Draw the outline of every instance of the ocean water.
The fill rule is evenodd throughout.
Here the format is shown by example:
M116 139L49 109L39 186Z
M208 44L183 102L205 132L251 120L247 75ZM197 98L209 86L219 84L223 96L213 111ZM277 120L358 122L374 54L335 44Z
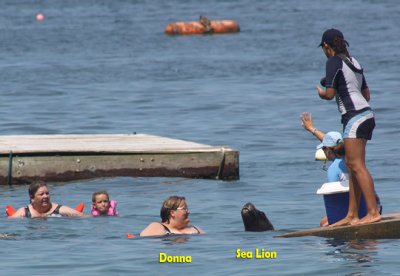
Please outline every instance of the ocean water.
M96 275L103 273L114 275L203 275L398 275L398 240L366 240L346 242L316 237L281 239L272 236L290 231L315 227L324 214L323 199L314 193L326 179L323 163L314 161L316 139L300 127L299 114L305 111L312 112L315 126L323 131L341 130L340 117L335 103L319 100L315 87L324 73L326 59L318 45L324 29L335 27L341 29L350 44L349 52L362 63L371 92L371 103L376 113L377 126L367 148L367 163L386 212L399 212L398 140L400 136L398 104L400 42L397 38L400 8L396 0L282 1L148 1L54 0L50 1L4 0L0 2L0 135L29 134L109 133L146 133L215 145L227 145L240 151L240 180L230 182L194 179L166 178L113 178L65 183L49 183L52 201L71 206L84 201L88 212L92 193L100 189L108 190L112 198L118 201L119 218L8 220L3 213L0 218L0 233L8 233L12 237L0 240L0 275ZM162 201L172 194L186 196L191 213L191 221L205 230L207 235L163 239L157 238L126 239L127 232L137 234L150 222L157 221ZM238 34L194 36L166 36L164 27L171 22L197 20L200 14L213 19L234 19L242 28ZM240 215L241 206L250 201L266 213L277 231L257 233L245 232ZM0 210L9 204L18 207L28 204L27 186L0 186ZM275 259L236 259L236 249L253 252L257 249L278 253ZM159 254L192 256L192 263L159 263ZM45 21L35 21L38 12L45 14Z

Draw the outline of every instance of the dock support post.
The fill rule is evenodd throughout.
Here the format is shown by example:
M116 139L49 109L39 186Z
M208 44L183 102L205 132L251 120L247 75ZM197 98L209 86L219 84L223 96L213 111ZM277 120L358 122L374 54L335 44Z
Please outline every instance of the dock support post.
M10 187L12 184L12 162L13 156L12 151L10 151L9 156L8 169L7 182Z
M225 165L225 150L226 149L222 148L222 157L218 170L216 177L217 180L220 180L222 176L224 167Z

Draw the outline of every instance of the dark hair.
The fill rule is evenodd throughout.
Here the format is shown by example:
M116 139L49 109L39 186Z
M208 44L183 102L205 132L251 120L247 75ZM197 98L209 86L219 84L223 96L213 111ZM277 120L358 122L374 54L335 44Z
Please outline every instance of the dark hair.
M344 144L341 140L340 142L338 142L336 146L332 147L331 148L336 157L341 157L345 156L345 149Z
M162 222L166 222L169 223L170 215L170 211L174 210L178 210L177 209L182 202L183 201L185 201L185 197L175 196L170 196L170 197L166 199L163 203L160 211L160 215Z
M35 195L39 188L43 187L47 187L47 185L44 181L38 180L40 181L35 181L30 184L28 191L30 199L33 199Z
M337 54L343 54L350 58L349 51L348 53L347 47L347 43L344 39L339 37L335 37L331 46L330 43L328 43L332 48L335 52Z
M109 201L109 195L107 191L103 190L101 191L97 191L93 193L92 197L92 201L93 203L96 202L96 196L98 195L105 194L107 197Z

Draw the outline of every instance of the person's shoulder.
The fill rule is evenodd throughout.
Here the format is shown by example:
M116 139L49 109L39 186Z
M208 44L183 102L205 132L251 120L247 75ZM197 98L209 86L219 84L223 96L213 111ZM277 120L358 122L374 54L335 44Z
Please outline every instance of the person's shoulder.
M148 226L148 227L157 228L164 229L164 227L162 223L158 222L151 222Z
M199 227L194 225L190 226L198 231L198 234L205 234L205 231Z
M342 158L335 158L332 163L331 165L336 168L338 168L342 166L343 166L343 163L345 166L345 160Z
M328 182L335 182L340 180L339 177L340 174L342 170L341 171L340 164L340 158L335 158L330 165L328 169L327 174Z
M344 158L338 158L338 166L342 169L346 169L347 171L347 166Z
M342 60L339 56L335 55L336 56L329 57L327 61L326 65L330 67L337 67L341 68L342 66Z
M151 236L164 235L165 233L165 229L163 225L159 222L151 222L140 234L140 236Z
M354 63L354 62L358 63L358 60L353 56L351 56L350 59L350 61Z
M344 158L340 158L336 157L333 161L334 163L339 164L345 162Z
M356 68L361 69L361 66L357 59L355 57L351 57L350 59L353 64Z

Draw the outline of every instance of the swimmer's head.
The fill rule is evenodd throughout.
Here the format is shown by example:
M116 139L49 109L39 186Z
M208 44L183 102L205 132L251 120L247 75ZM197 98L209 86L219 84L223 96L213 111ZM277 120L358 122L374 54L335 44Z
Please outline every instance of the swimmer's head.
M171 211L176 210L178 209L181 204L185 202L185 197L175 196L171 196L164 201L160 211L161 222L169 222L170 216Z
M104 191L97 191L93 193L92 197L92 201L93 203L96 202L96 197L99 195L106 195L106 196L109 201L109 196L108 192L103 190Z
M92 194L92 209L98 210L97 211L101 214L99 215L103 215L107 214L108 211L110 206L109 193L108 195L107 191L98 191Z
M30 199L32 199L34 198L37 191L42 187L47 187L47 185L44 181L38 180L40 181L35 181L30 184L28 191Z

